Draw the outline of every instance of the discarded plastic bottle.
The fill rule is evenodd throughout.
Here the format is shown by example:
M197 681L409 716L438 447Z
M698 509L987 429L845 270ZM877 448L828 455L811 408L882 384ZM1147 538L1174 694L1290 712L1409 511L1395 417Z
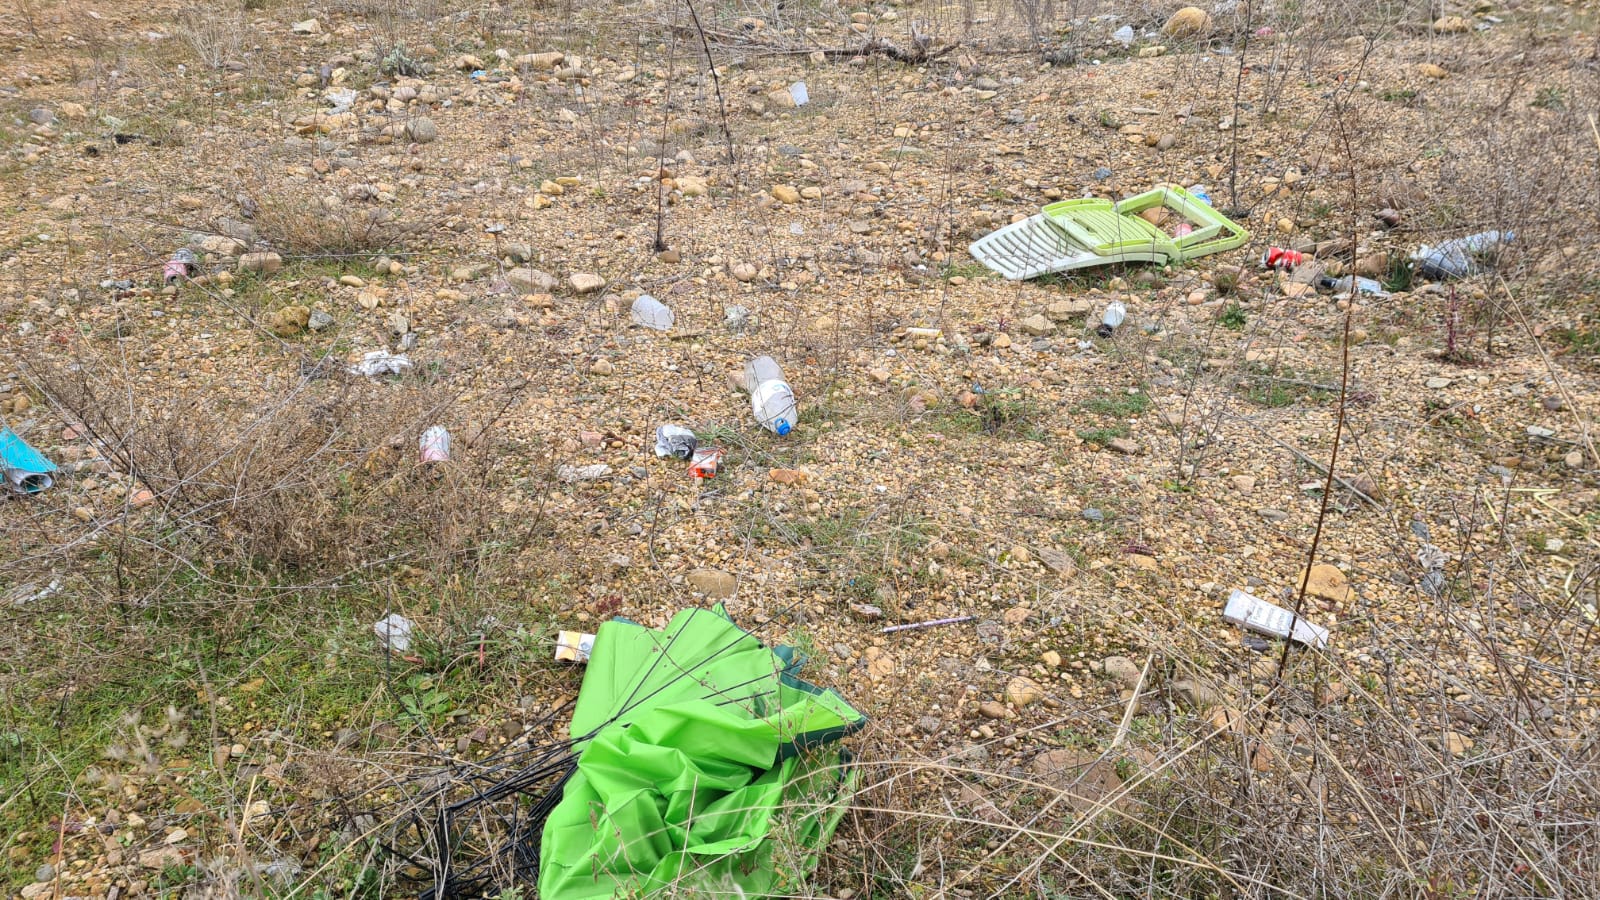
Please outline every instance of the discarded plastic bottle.
M1203 186L1199 184L1195 184L1186 189L1188 193L1208 206L1213 206L1212 199Z
M1345 276L1341 278L1322 277L1318 281L1319 286L1339 292L1359 293L1379 297L1389 297L1390 293L1378 282L1369 278L1350 276Z
M641 294L632 305L631 316L633 322L644 327L659 331L671 330L675 320L675 314L666 306L649 294Z
M0 483L18 493L33 494L46 490L53 485L53 476L58 467L8 427L0 426Z
M1465 277L1479 270L1479 263L1475 257L1491 254L1514 239L1515 232L1492 230L1447 241L1436 247L1423 245L1410 257L1417 265L1419 273L1428 278L1449 279Z
M769 356L762 356L751 361L745 368L742 385L750 395L753 414L761 425L780 436L785 436L791 431L798 418L797 406L792 389L785 379L780 365Z
M1126 313L1125 306L1119 301L1112 301L1107 307L1102 316L1102 322L1095 331L1100 338L1109 339L1117 328L1125 321Z
M421 436L419 440L420 463L448 462L450 458L450 436L447 430L440 426L435 425L428 428Z

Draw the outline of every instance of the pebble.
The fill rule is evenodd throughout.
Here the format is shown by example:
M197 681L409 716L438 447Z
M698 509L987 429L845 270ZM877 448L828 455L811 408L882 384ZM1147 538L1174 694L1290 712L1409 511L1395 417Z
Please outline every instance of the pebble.
M1115 438L1108 442L1107 447L1113 451L1125 455L1138 455L1141 451L1141 446L1136 442L1127 438Z
M1029 335L1040 336L1052 334L1056 331L1056 324L1043 314L1036 314L1021 320L1017 323L1022 330Z
M1198 36L1209 33L1212 27L1212 18L1206 11L1194 6L1188 6L1178 10L1169 17L1162 28L1162 33L1168 37L1180 39Z
M272 252L255 252L241 255L238 259L235 270L240 273L258 273L266 275L271 275L281 270L283 263L282 257L278 253Z
M1043 689L1037 682L1025 677L1019 676L1011 679L1006 686L1004 695L1007 702L1018 708L1027 706L1044 698L1045 694Z
M1453 383L1452 379L1439 376L1436 376L1426 379L1425 386L1430 389L1441 389L1449 387Z
M978 711L979 715L985 718L998 720L1008 718L1011 712L1006 708L1004 704L992 700L981 702L978 707Z
M608 376L614 374L615 368L613 364L605 358L601 358L594 361L589 368L589 372L594 375L601 376Z
M435 141L438 136L438 128L431 118L423 116L413 120L406 125L406 134L414 143L425 144Z
M1132 690L1138 685L1142 671L1142 667L1129 657L1119 655L1107 657L1101 662L1101 668L1104 673L1125 688Z
M573 291L580 295L593 293L605 287L607 282L603 277L590 273L575 273L569 277L569 283Z
M733 595L737 586L737 578L732 574L721 570L709 568L698 568L691 571L685 576L685 580L698 591L714 598L725 598Z
M776 185L771 190L771 194L773 198L784 204L795 204L799 202L801 198L800 192L790 185Z

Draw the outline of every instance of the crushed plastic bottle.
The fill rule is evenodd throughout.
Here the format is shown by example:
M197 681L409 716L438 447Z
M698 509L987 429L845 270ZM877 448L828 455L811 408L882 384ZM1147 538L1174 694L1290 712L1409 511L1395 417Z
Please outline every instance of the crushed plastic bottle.
M769 356L762 356L751 361L744 370L742 386L750 395L753 414L762 426L780 436L785 436L791 431L798 418L798 411L792 388L787 382L778 363Z
M675 321L675 315L672 310L649 294L641 294L632 305L631 312L632 321L636 324L657 331L666 331L671 329Z
M1515 238L1515 232L1491 230L1447 241L1435 247L1424 244L1410 257L1416 264L1418 273L1428 278L1445 279L1462 278L1482 270L1480 257L1491 256Z
M1136 37L1134 29L1129 25L1124 25L1113 32L1112 38L1123 46L1127 47L1132 45Z
M1390 293L1378 282L1369 278L1349 276L1339 278L1325 277L1318 279L1319 286L1339 292L1354 293L1359 293L1377 297L1390 297Z

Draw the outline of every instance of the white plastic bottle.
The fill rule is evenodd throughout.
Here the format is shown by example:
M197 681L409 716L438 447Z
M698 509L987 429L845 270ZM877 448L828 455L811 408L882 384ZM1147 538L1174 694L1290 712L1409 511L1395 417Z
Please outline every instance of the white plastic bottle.
M780 365L768 355L753 359L745 368L742 385L750 395L753 414L762 426L780 436L788 435L798 420L798 410L792 389L785 379Z

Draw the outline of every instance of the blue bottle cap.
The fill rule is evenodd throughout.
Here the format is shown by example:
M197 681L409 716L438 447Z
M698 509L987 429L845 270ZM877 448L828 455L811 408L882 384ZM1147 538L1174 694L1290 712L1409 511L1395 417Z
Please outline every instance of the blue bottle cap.
M775 432L780 436L785 436L791 431L792 427L786 420L779 419L775 424Z

